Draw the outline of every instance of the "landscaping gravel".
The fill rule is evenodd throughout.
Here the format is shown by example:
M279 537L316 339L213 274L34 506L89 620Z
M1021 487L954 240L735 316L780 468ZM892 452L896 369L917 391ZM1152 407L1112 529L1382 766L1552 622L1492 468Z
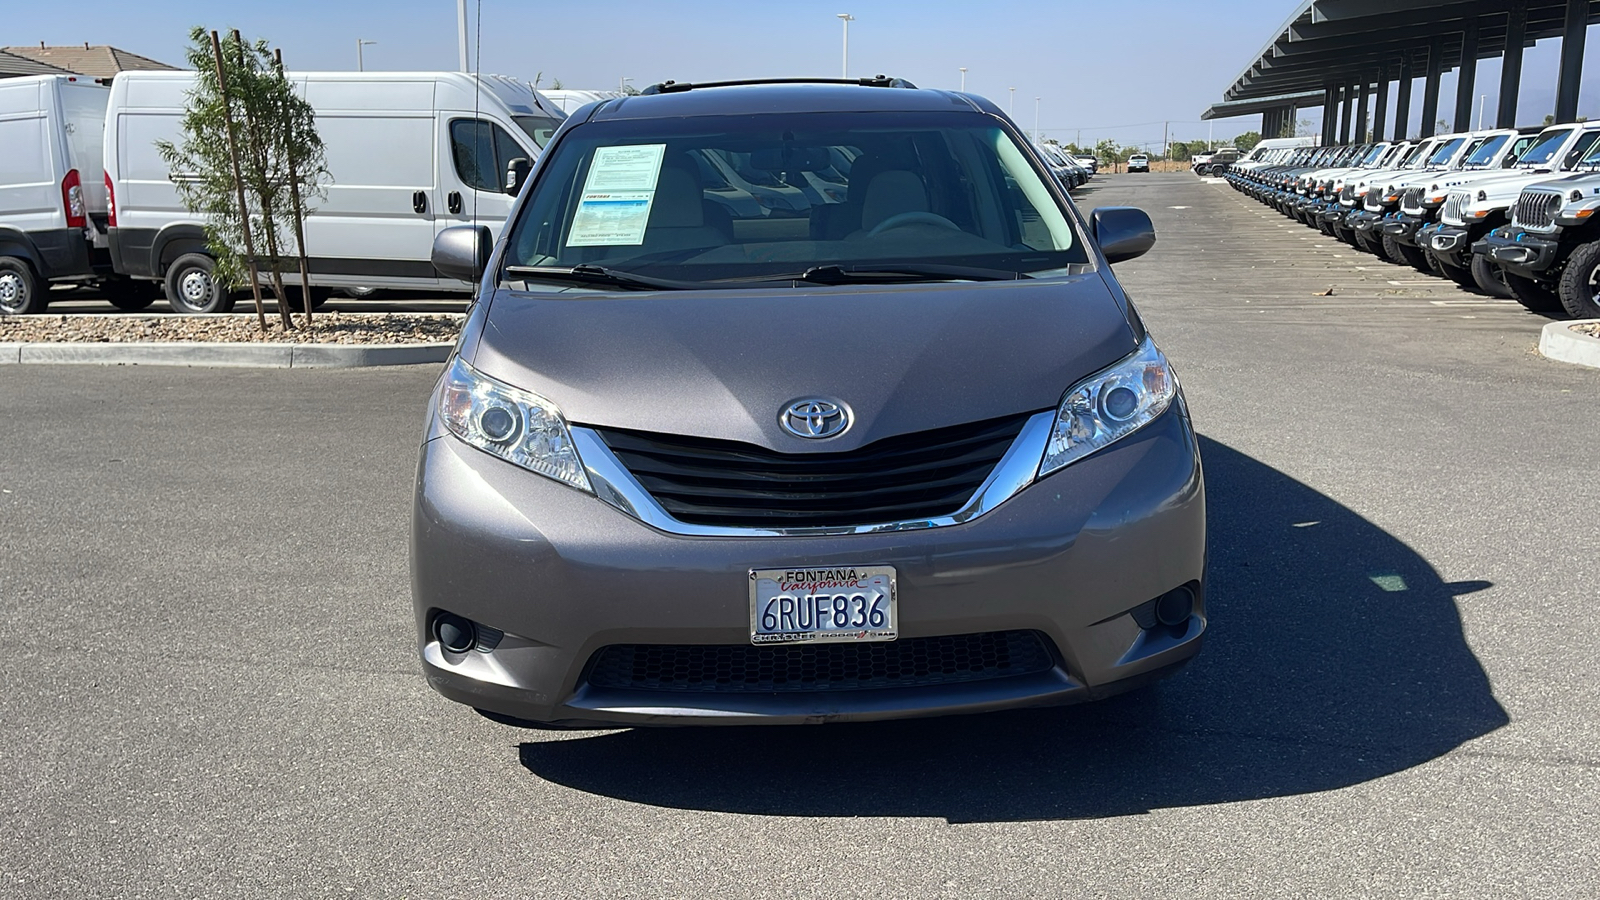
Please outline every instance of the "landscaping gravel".
M346 344L409 344L448 343L456 340L464 315L453 313L353 313L332 311L314 315L310 328L284 331L276 314L268 315L268 330L263 332L254 314L185 316L177 315L47 315L0 318L0 342L134 343L147 342L225 342Z
M1571 326L1572 330L1593 337L1600 338L1600 321L1593 321L1578 323Z

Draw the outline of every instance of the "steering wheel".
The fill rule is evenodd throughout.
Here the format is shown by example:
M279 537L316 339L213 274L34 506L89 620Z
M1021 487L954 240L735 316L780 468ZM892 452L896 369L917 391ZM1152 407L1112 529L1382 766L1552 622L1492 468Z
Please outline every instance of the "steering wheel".
M890 216L868 231L868 236L876 236L886 231L915 224L922 224L931 225L955 231L962 231L959 225L944 217L927 211L909 211Z

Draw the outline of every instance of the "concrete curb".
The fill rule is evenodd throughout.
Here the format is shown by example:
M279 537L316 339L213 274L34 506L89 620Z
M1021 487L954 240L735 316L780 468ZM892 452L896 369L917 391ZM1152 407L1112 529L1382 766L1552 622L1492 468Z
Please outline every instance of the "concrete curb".
M1540 353L1549 359L1592 367L1600 368L1600 339L1573 331L1571 326L1579 323L1600 322L1600 318L1587 320L1551 322L1543 327L1539 347Z
M71 364L294 368L344 368L441 363L447 359L454 343L411 344L369 344L255 343L229 342L69 343L17 342L0 344L0 364Z

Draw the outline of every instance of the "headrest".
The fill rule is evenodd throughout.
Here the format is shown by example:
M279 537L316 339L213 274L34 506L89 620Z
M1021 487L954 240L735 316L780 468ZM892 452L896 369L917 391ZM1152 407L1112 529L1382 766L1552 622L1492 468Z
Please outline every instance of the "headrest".
M863 201L861 228L869 230L892 216L906 212L925 212L930 210L925 188L920 178L909 170L891 169L875 174L868 183Z
M703 209L704 193L698 172L675 165L666 165L660 171L652 204L648 228L671 227L698 227L704 225L704 213Z

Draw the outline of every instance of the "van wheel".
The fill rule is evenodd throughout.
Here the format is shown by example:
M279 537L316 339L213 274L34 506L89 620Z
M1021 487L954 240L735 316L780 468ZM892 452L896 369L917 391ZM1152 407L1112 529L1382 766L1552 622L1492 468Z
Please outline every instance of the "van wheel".
M291 312L296 313L305 313L305 305L302 295L303 289L298 285L286 286L287 302ZM332 296L332 288L314 286L310 288L311 296L311 307L313 311L320 310Z
M1577 247L1568 258L1559 285L1559 299L1566 312L1575 318L1600 318L1600 241Z
M38 313L44 310L47 301L30 266L26 261L13 257L0 257L0 315L22 315Z
M190 314L231 312L234 297L213 279L214 261L204 254L191 253L180 256L168 267L164 281L165 297L175 312Z
M137 281L129 279L116 279L103 282L100 289L109 302L120 311L136 312L146 309L160 296L161 290L157 283L149 281Z
M1482 254L1472 254L1471 274L1478 288L1486 294L1501 299L1511 299L1513 295L1507 283L1504 271Z
M1555 291L1534 280L1509 272L1504 272L1506 283L1515 299L1530 311L1542 314L1561 312L1563 308L1561 299Z

